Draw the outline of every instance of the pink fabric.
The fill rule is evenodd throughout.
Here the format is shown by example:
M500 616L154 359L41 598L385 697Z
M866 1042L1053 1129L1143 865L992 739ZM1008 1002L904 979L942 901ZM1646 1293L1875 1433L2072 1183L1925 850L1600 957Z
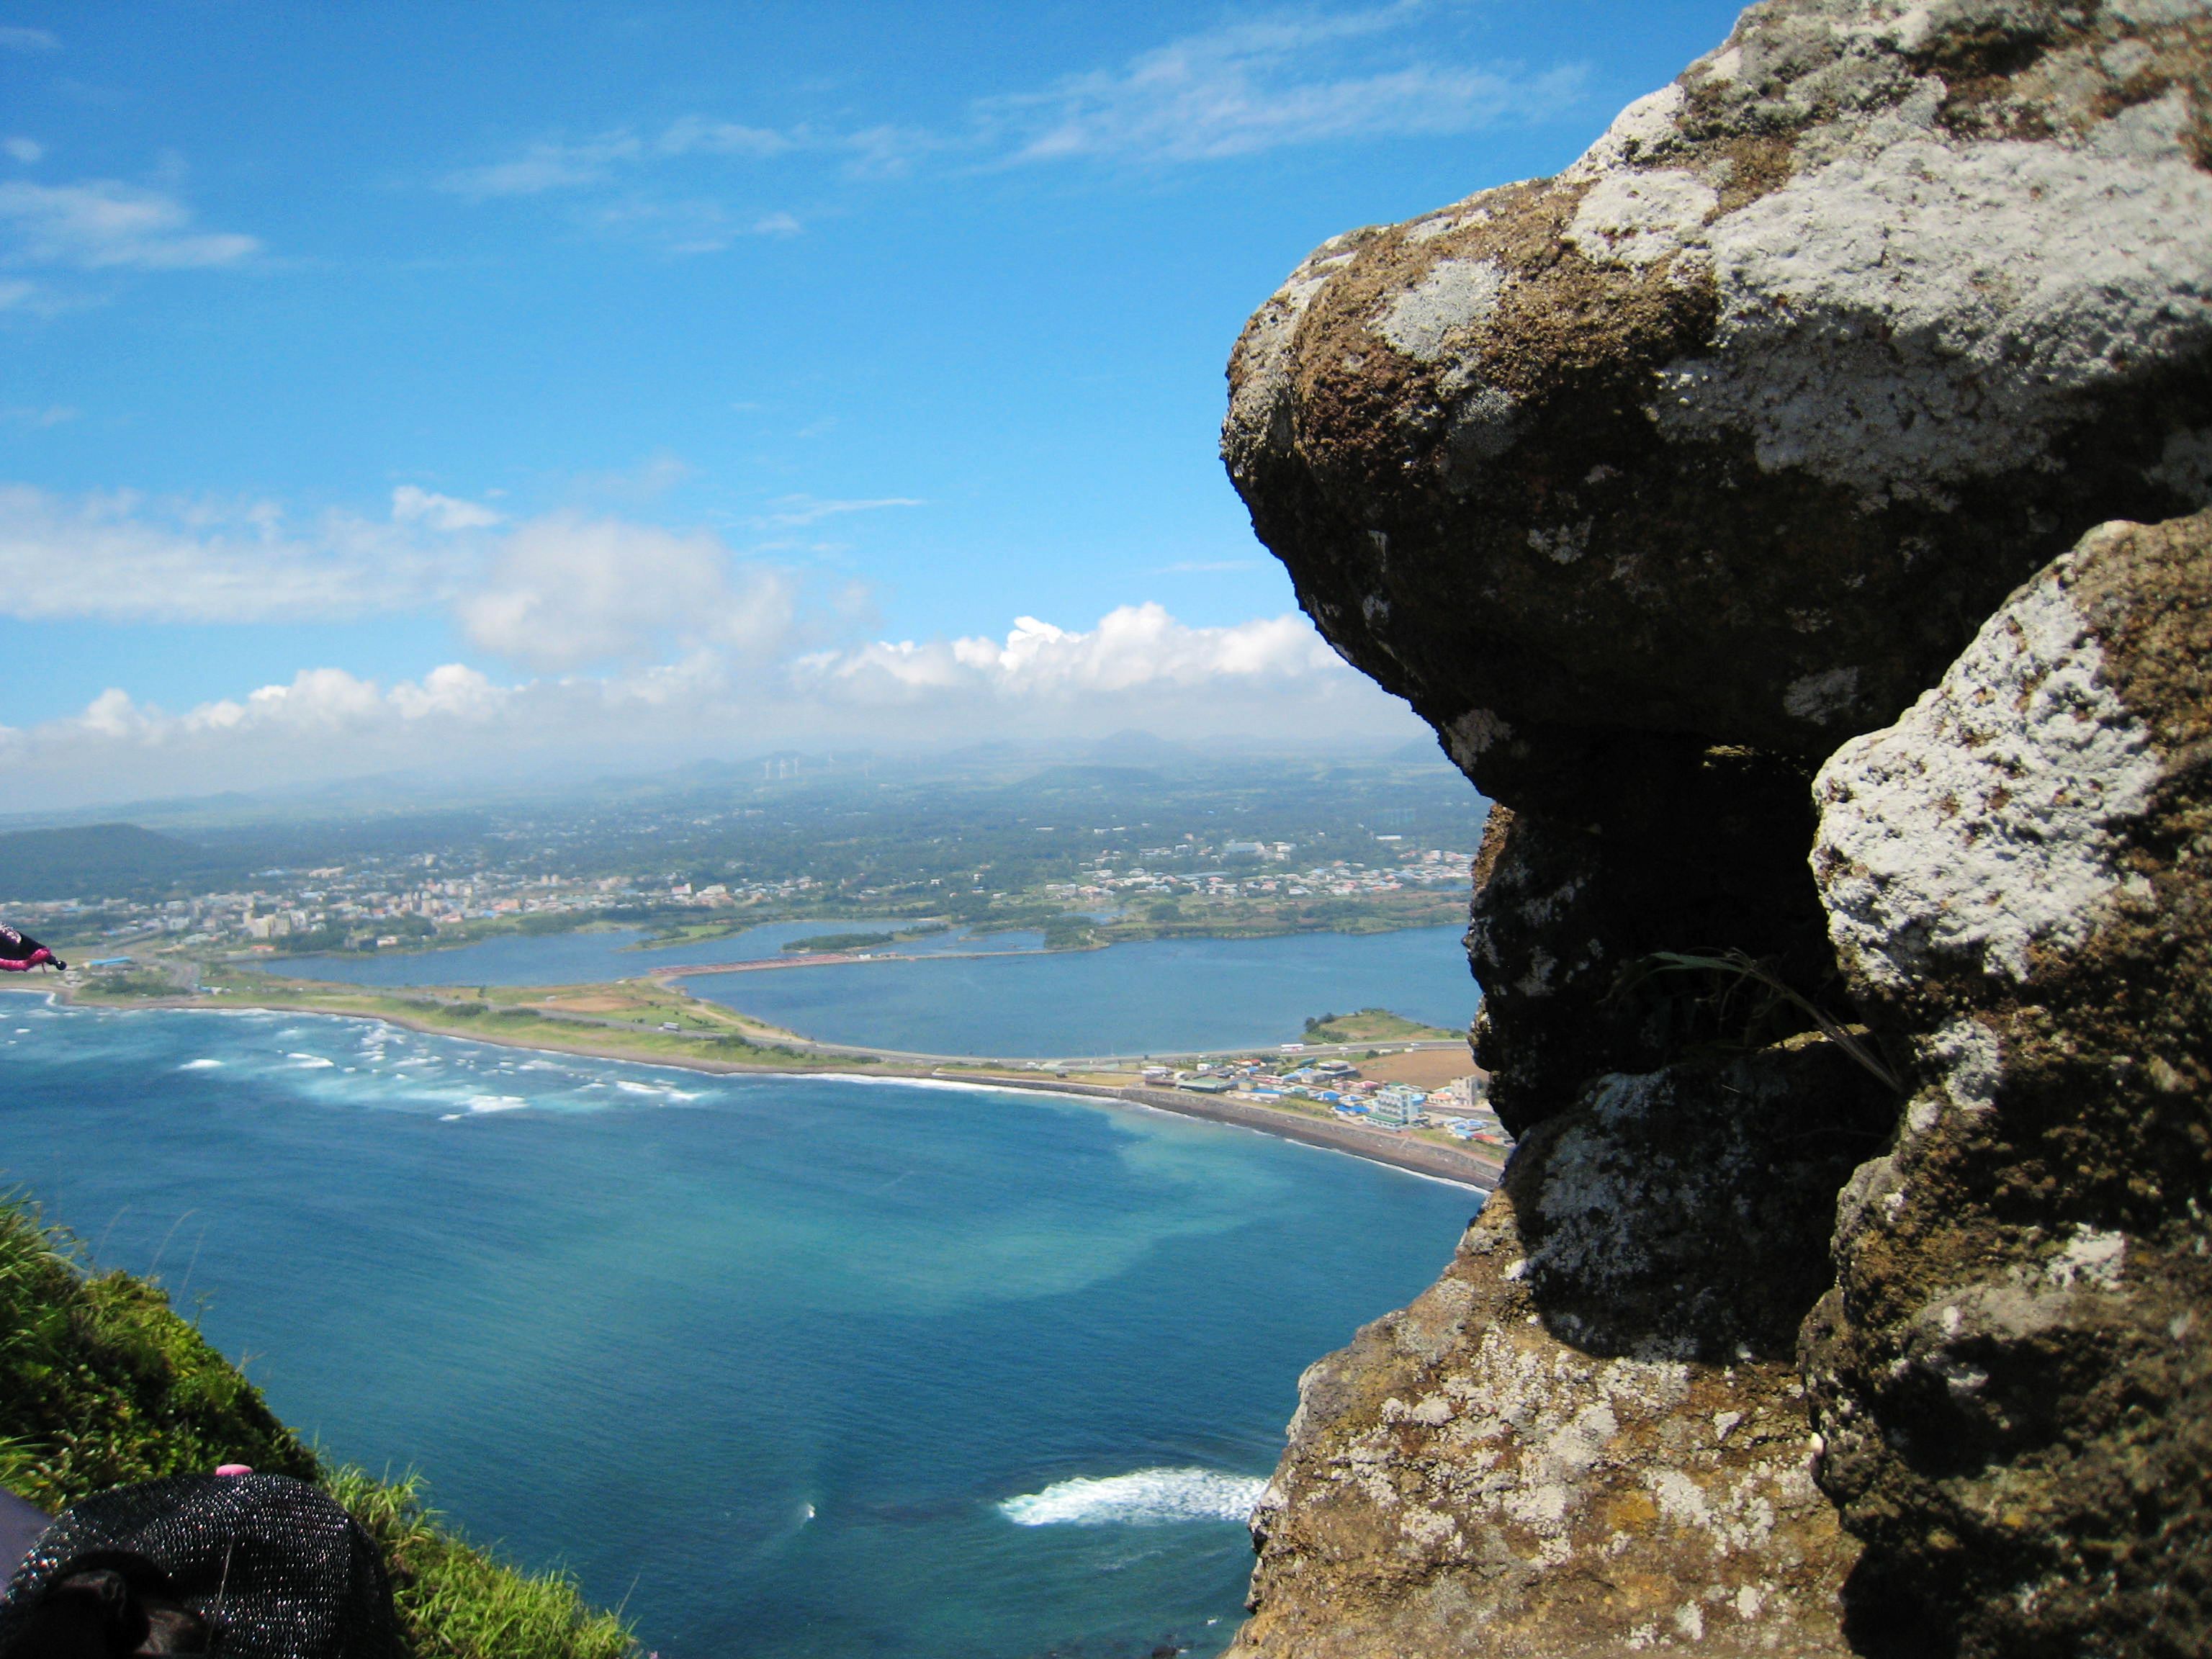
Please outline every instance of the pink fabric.
M252 1474L253 1471L251 1466L236 1463L226 1463L217 1467L214 1472L217 1476L233 1477Z

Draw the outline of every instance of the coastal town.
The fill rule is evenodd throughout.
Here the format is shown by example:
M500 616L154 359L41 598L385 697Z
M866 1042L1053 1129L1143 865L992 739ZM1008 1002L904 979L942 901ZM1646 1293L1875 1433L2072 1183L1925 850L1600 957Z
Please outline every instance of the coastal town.
M1478 1072L1458 1075L1426 1091L1413 1085L1364 1076L1359 1066L1344 1059L1303 1060L1288 1053L1276 1064L1257 1060L1228 1061L1180 1071L1150 1066L1142 1073L1146 1085L1173 1087L1202 1096L1237 1096L1261 1104L1306 1102L1328 1109L1334 1115L1364 1127L1389 1131L1437 1129L1460 1140L1509 1151L1513 1140L1488 1103L1487 1075Z
M525 923L555 927L651 917L680 925L759 920L792 909L823 910L840 901L906 906L945 896L942 877L908 884L832 887L809 875L773 880L698 882L663 875L582 878L496 865L448 874L434 853L402 860L255 872L253 886L164 898L102 894L44 901L0 895L0 906L33 928L82 948L160 942L275 953L278 949L356 951L418 948ZM1294 868L1291 844L1184 845L1145 849L1126 865L1103 856L1084 868L1079 880L1040 883L1030 894L974 884L960 892L994 900L1032 900L1061 908L1139 901L1223 907L1243 901L1462 892L1470 854L1443 848L1392 849L1372 863L1340 858ZM1221 858L1245 862L1261 860L1286 868L1176 867ZM1377 837L1386 848L1401 838Z
M636 927L654 938L696 937L775 920L938 919L981 932L1041 931L1049 949L1080 948L1147 937L1378 931L1455 921L1484 813L1455 772L1431 760L1363 766L1188 759L1152 768L985 763L900 767L848 756L786 760L763 778L739 769L680 785L650 778L483 805L325 807L313 814L252 803L211 815L0 830L0 906L19 923L88 958L165 944L198 956L373 952L448 945L503 932L554 932L598 923Z

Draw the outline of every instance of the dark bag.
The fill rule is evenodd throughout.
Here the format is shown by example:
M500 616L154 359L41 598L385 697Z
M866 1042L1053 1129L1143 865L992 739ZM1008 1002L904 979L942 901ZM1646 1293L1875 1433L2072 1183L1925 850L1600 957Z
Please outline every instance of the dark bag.
M68 1508L39 1539L0 1597L0 1659L117 1659L129 1655L206 1653L237 1659L397 1659L401 1651L387 1580L374 1542L337 1503L312 1485L276 1474L182 1476L111 1489Z

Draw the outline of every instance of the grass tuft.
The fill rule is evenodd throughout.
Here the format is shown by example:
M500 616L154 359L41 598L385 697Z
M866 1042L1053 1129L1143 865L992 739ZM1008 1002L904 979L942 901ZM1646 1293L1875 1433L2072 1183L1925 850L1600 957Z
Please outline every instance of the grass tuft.
M403 1633L418 1659L504 1659L518 1655L562 1659L625 1659L637 1650L632 1633L617 1616L588 1606L571 1576L560 1571L531 1574L460 1540L427 1504L419 1478L411 1474L396 1481L380 1480L356 1467L340 1467L327 1473L324 1485L379 1544L392 1573Z

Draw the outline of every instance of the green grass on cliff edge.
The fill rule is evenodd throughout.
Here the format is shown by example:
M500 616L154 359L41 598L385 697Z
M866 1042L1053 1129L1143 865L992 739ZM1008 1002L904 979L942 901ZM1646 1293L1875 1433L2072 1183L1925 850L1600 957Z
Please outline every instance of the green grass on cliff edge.
M118 1272L88 1271L76 1243L19 1197L0 1195L0 1482L51 1511L111 1486L239 1462L319 1482L349 1510L380 1547L392 1575L401 1624L412 1651L423 1659L629 1659L637 1646L619 1618L589 1607L566 1573L526 1574L457 1536L427 1507L419 1480L381 1481L356 1468L328 1467L269 1410L258 1390L173 1310L159 1286Z

